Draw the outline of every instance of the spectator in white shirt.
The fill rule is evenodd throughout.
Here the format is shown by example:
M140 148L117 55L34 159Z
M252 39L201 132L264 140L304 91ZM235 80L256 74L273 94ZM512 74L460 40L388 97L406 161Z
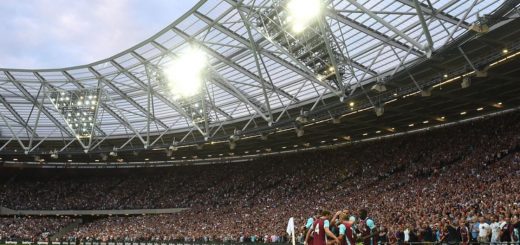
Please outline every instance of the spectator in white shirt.
M410 232L409 228L406 228L403 233L404 233L404 242L407 243L409 242L410 238Z
M493 221L490 226L491 232L491 245L496 245L500 242L499 239L500 225L499 220L497 216L493 216Z
M479 231L478 242L484 244L488 243L489 241L490 226L484 221L484 217L481 216L479 219Z

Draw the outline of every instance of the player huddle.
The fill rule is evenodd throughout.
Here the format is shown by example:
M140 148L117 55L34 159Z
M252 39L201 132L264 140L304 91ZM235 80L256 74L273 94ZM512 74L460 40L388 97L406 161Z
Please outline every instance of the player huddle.
M333 216L331 212L325 210L319 211L312 217L308 219L304 229L306 232L305 241L305 245L355 245L357 240L361 240L364 245L376 245L377 243L378 233L374 221L368 217L368 213L366 209L360 210L358 218L356 218L348 209L336 212Z
M409 225L405 229L395 233L386 231L386 229L377 229L374 220L368 217L368 213L366 209L361 209L357 217L351 214L348 209L336 212L333 216L329 211L324 210L316 212L316 214L308 219L306 225L302 228L305 232L304 245L355 245L359 243L366 245L391 244L403 244L397 241L403 241L407 244L418 242L430 244L436 242L444 244L460 244L464 245L475 244L506 244L519 245L520 237L520 221L515 215L512 220L507 218L495 216L494 223L488 224L482 215L477 223L477 217L473 217L473 222L468 226L463 219L455 219L453 223L449 218L443 218L440 224L436 223L431 229L425 222L417 235L416 229L410 229Z

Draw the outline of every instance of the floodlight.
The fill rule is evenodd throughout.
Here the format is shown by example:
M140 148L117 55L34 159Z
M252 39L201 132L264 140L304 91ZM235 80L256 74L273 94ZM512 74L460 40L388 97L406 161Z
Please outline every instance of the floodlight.
M479 33L485 33L489 32L489 26L488 24L489 20L487 16L481 17L477 11L477 19L468 29Z
M205 53L195 46L191 46L180 54L169 64L164 68L163 72L167 82L169 89L173 96L182 98L191 97L201 92L203 83L204 75L208 61Z
M53 159L58 159L59 155L58 157L58 153L55 149L54 151L51 151L51 153L50 157Z
M296 33L300 33L306 29L308 25L310 25L321 13L322 9L322 5L321 0L289 0L287 7L289 14L286 21L292 25L292 31Z
M242 133L242 131L238 129L234 129L234 131L232 135L231 135L229 139L234 142L240 140L240 137Z
M278 1L273 1L272 8L261 10L256 20L263 36L271 42L276 43L282 47L290 54L294 56L300 62L308 67L314 73L317 80L328 83L333 83L339 88L346 70L343 60L343 55L338 51L343 49L337 42L331 42L327 45L327 40L333 38L332 34L322 30L319 25L325 9L327 2L320 0L290 0ZM329 23L323 23L325 26Z
M387 89L385 85L383 84L385 83L375 83L377 84L373 85L371 89L378 92L385 92Z
M230 141L236 141L240 140L240 136L238 135L233 134L233 135L230 136Z
M295 120L297 123L304 124L308 122L308 111L303 111L303 108L300 112L300 114Z
M67 124L74 132L77 138L84 140L90 139L94 127L96 123L97 103L97 99L100 92L98 88L89 89L69 90L67 91L54 89L50 91L48 95L52 103L60 113Z

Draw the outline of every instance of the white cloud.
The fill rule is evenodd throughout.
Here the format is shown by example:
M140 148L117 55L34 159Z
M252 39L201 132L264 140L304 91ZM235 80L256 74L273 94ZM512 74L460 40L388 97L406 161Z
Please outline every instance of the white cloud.
M4 24L0 28L3 38L0 38L0 67L36 68L66 67L90 63L111 56L132 46L154 34L186 11L196 1L183 1L182 6L175 6L174 1L104 0L85 0L81 1L59 0L22 1L12 0L3 0L0 10L0 22Z

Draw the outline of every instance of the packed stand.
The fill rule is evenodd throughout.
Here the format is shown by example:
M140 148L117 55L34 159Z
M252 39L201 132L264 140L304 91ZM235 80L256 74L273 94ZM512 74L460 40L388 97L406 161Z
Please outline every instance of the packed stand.
M10 240L11 241L48 241L51 236L70 223L75 220L65 217L59 218L37 217L16 217L14 218L0 217L0 241Z
M519 152L520 132L520 112L509 114L420 133L358 144L340 148L265 158L246 163L231 163L224 165L182 167L166 171L161 169L145 178L139 173L111 178L89 177L69 179L62 176L37 181L20 178L5 183L0 193L0 205L18 209L121 209L189 207L189 211L173 214L102 218L88 222L62 238L109 241L171 240L194 241L252 241L275 242L284 241L288 217L294 217L299 227L319 208L334 210L350 209L354 214L364 207L369 210L383 241L399 244L416 241L447 241L454 238L446 235L454 225L469 227L471 240L478 240L481 234L490 242L498 229L475 232L484 224L517 227L520 213L520 156ZM304 231L299 231L299 241L305 237Z

